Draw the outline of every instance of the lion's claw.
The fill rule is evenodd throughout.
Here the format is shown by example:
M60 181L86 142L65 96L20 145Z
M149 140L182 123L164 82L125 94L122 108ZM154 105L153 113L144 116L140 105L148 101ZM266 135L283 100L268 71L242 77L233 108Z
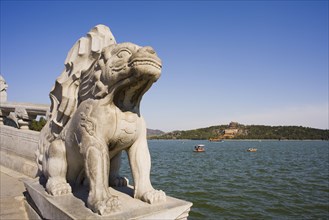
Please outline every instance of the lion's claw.
M123 187L128 185L128 179L125 177L117 176L119 177L116 177L112 179L111 178L110 185L110 186L117 187Z
M110 198L99 201L94 204L90 204L89 206L92 210L100 215L106 215L115 212L119 211L121 207L121 204L117 196L111 196Z
M141 199L143 201L151 204L159 202L166 201L166 194L161 190L154 190L144 193Z
M48 193L54 196L64 195L67 194L71 193L71 186L65 181L58 181L49 179L46 185L46 189Z

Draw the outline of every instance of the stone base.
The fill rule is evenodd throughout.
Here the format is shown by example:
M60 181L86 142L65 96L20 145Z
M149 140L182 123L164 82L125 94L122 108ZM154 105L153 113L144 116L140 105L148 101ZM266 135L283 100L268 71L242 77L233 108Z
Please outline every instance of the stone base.
M54 197L48 194L45 190L44 186L39 183L39 179L35 179L31 180L26 180L24 183L28 193L26 196L29 203L27 209L31 209L29 213L33 214L35 216L28 216L32 219L36 218L35 214L37 213L40 217L40 219L114 219L187 219L192 203L167 196L166 202L159 203L151 205L136 199L132 198L133 189L129 187L111 188L110 189L111 194L118 196L122 205L121 210L110 215L102 216L94 213L86 207L86 203L88 192L87 187L80 187L79 189L75 189L72 194Z

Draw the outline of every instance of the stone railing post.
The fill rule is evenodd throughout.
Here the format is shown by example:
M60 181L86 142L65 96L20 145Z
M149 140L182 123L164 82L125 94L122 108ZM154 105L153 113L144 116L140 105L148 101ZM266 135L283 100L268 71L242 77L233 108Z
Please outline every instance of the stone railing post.
M25 108L23 107L16 107L15 110L15 115L17 119L17 121L19 128L25 130L29 130L29 124L31 121L31 120Z
M0 110L0 125L4 125L3 119L4 121L4 116L1 109Z

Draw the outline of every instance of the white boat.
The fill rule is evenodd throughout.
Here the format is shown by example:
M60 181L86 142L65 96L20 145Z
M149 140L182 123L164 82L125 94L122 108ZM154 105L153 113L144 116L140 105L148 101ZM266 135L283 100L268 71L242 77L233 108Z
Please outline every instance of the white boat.
M204 149L205 145L201 144L197 145L194 147L194 152L205 152L205 147Z

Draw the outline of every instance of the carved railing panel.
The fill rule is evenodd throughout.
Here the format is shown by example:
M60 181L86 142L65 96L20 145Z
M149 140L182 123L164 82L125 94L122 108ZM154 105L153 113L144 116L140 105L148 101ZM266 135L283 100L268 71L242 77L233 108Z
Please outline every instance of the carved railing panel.
M47 118L49 114L49 105L43 104L22 103L14 102L0 102L0 125L3 125L4 123L5 118L10 119L14 126L20 129L28 130L30 122L38 116L44 116Z

